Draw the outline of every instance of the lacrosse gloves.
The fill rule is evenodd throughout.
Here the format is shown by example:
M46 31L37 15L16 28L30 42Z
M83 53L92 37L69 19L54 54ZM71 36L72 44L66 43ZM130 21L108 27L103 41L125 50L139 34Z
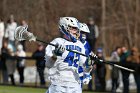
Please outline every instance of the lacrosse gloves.
M56 45L55 50L52 52L57 56L62 56L63 52L66 50L65 46L57 44Z
M90 74L91 73L85 73L83 79L83 84L87 85L90 81L92 78Z

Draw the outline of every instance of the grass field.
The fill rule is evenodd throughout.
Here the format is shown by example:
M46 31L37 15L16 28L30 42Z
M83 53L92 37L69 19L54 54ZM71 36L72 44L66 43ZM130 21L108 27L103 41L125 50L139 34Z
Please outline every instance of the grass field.
M0 93L45 93L46 89L34 88L29 88L21 87L7 86L0 86Z
M46 92L46 89L43 89L43 88L26 88L26 87L2 86L0 85L0 93L45 93ZM93 93L93 92L83 92L83 93ZM94 93L95 93L95 92Z

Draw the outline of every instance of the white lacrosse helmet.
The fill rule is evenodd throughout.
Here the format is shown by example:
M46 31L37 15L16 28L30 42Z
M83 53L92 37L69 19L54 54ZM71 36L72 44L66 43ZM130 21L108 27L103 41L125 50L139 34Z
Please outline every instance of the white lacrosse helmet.
M85 43L87 36L86 34L91 32L90 31L88 27L85 23L79 23L80 27L79 26L80 34L80 41L83 43Z
M88 27L85 23L79 23L80 27L79 30L80 28L80 32L90 33L90 31Z
M73 41L76 41L77 39L77 37L74 37L69 31L69 27L73 27L77 28L77 32L79 35L79 24L78 26L79 23L77 19L73 17L61 17L59 21L59 27L60 31L64 34L70 39Z

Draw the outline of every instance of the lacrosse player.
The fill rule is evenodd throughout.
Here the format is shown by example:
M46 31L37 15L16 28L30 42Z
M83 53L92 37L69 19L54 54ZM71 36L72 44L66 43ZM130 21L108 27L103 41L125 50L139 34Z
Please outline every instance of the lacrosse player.
M74 50L75 51L85 54L85 51L84 44L82 44L80 40L78 40L80 35L79 32L79 28L78 21L76 18L70 17L61 17L59 21L59 27L61 32L65 35L64 38L58 38L54 39L51 43L55 44L58 46L56 47L49 45L46 48L45 58L46 60L46 65L49 69L49 72L48 77L50 80L51 84L47 92L48 93L82 93L82 89L81 88L79 76L78 69L79 66L83 66L85 63L86 59L87 58L79 54L72 52L67 51L66 49Z
M86 34L89 33L90 33L90 31L88 27L85 23L79 23L80 25L80 29L79 27L80 31L80 41L84 44L85 50L85 54L88 55L90 54L91 50L89 43L86 41ZM80 66L79 65L78 71L80 75L78 76L80 76L81 84L81 85L84 84L88 84L91 79L92 79L90 73L91 72L84 72L84 68L83 68ZM86 69L90 69L91 62L89 65L89 62L92 61L87 58L86 63L85 61Z

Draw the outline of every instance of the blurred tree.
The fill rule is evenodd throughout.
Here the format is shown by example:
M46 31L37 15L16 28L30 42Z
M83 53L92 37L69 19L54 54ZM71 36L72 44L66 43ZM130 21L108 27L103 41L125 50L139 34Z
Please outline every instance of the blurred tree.
M16 20L18 23L23 19L27 20L27 21L29 25L30 32L32 32L36 35L49 42L50 41L55 37L59 36L58 27L58 23L59 17L66 16L71 16L75 17L81 21L82 22L87 22L88 17L94 17L96 23L99 27L100 31L99 39L97 41L97 46L102 46L104 41L106 45L104 45L106 52L107 56L116 46L127 45L125 46L130 46L137 45L139 49L140 48L140 44L136 42L140 41L140 38L138 38L140 34L140 27L137 25L140 25L140 20L139 15L140 17L139 7L140 3L139 0L1 0L0 7L0 17L1 17L6 21L9 17L10 13L14 15ZM31 47L27 47L27 51L31 50L32 51L36 48L35 43L27 44L30 42L27 42L26 46L30 46ZM105 2L105 6L103 8L103 2ZM103 13L104 9L105 11L104 15Z

